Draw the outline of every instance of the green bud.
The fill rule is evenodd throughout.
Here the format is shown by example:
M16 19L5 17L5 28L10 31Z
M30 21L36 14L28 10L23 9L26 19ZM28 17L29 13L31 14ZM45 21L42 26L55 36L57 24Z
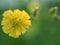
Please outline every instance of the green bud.
M57 13L58 7L56 6L54 7L52 7L49 11L49 13L53 19L60 20L60 15L59 17Z

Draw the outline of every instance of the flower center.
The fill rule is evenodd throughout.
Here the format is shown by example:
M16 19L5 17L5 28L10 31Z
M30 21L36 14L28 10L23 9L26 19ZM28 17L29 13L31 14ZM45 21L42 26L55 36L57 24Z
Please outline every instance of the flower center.
M21 20L17 18L14 18L12 21L12 27L14 27L15 28L20 26L21 24Z

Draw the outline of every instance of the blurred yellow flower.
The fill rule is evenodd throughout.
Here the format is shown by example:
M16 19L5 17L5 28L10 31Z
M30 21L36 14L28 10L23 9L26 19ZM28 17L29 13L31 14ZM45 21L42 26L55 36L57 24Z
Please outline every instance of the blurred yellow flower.
M29 2L27 6L27 8L31 13L31 11L35 11L37 8L38 10L40 5L38 1L34 0L33 0Z
M19 35L23 34L27 31L25 30L31 26L31 22L29 14L26 13L28 12L23 11L25 10L21 11L18 9L13 10L15 11L9 10L5 11L3 14L3 18L1 23L4 34L5 33L12 37L17 38L19 37Z

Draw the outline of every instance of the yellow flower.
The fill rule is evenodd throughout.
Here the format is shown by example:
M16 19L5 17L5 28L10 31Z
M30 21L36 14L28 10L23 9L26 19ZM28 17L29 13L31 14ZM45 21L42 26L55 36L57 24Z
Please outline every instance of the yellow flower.
M1 23L4 34L5 33L12 37L17 38L19 37L19 35L23 34L27 31L25 30L31 26L31 22L29 14L26 13L28 12L23 11L25 10L21 11L18 9L13 10L15 11L9 10L5 11L3 14L3 18Z
M32 1L31 0L27 6L27 9L31 12L32 11L36 11L34 10L39 9L40 5L39 1L35 0Z

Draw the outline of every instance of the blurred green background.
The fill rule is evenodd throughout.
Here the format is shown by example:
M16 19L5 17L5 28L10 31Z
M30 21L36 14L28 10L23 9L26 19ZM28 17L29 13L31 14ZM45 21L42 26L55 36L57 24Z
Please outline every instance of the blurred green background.
M47 13L50 8L56 6L58 7L58 15L60 15L60 0L0 0L0 24L1 24L2 16L2 15L4 11L9 9L13 10L16 9L25 10L29 13L32 18L31 21L32 19L32 25L27 31L25 34L20 36L19 38L15 39L11 37L10 37L3 32L2 30L2 26L0 25L0 45L60 45L60 21L58 20L50 19L49 16L51 16ZM38 15L36 16L31 16L30 12L31 12L30 8L27 7L32 5L29 4L33 3L33 5L36 5L32 2L34 2L34 1L39 4L39 9L40 11ZM32 8L33 8L33 7L32 6Z

